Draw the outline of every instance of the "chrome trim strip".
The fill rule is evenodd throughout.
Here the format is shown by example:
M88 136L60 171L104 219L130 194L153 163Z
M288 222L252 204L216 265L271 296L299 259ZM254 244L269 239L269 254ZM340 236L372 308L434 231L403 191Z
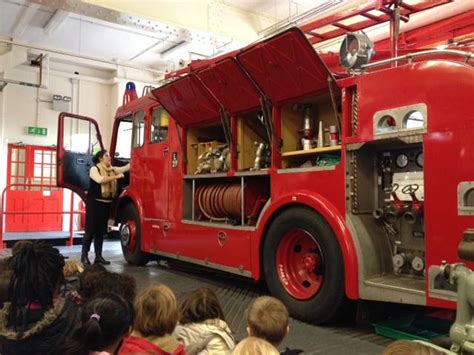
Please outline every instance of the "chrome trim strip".
M204 261L197 259L180 255L179 252L175 254L164 252L155 249L151 251L153 254L160 255L173 259L188 262L206 267L223 271L243 276L250 278L253 277L251 271L245 270L242 265L240 268L235 268L209 262L205 260Z
M199 221L186 220L182 219L181 223L191 225L197 225L201 226L212 227L221 229L242 230L251 231L255 231L257 228L254 226L248 226L234 225L222 223L203 222Z

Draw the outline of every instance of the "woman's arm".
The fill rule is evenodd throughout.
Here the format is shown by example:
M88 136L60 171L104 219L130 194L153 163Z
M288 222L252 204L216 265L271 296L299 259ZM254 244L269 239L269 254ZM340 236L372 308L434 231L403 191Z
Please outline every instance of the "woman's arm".
M129 163L125 165L120 167L113 167L113 169L116 174L121 174L122 172L122 174L129 171L130 169L130 163Z
M108 176L104 176L100 175L100 174L97 167L93 166L90 170L89 177L97 183L99 184L103 184L107 183L111 181L120 179L124 177L123 173L119 173L118 175Z

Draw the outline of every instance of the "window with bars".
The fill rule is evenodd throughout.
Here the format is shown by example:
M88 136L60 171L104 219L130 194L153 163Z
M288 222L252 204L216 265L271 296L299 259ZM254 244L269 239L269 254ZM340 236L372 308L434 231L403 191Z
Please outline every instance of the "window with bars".
M12 146L10 152L10 163L8 181L11 186L11 190L26 191L24 190L37 191L58 191L58 187L51 187L57 185L56 168L56 151L51 148L45 147L23 146ZM40 186L15 186L16 184L38 185Z
M14 186L17 184L25 184L27 179L26 168L26 147L12 147L10 154L10 164L9 185L14 185L9 189L13 190L17 190L21 191L25 190L25 186Z
M32 181L31 181L33 185L41 185L41 187L38 186L32 187L32 190L37 191L41 190L45 191L49 191L52 189L57 192L58 188L51 188L51 185L55 187L57 183L56 178L56 151L51 151L39 149L34 149L34 168L33 172Z

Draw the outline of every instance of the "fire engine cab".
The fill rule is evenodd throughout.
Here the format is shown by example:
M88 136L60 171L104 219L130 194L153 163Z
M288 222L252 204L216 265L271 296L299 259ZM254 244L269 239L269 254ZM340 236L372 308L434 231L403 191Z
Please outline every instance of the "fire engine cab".
M238 51L213 60L197 63L169 77L168 83L137 98L132 83L127 88L123 104L115 116L110 151L116 166L131 163L130 175L124 181L114 217L120 232L124 257L131 264L144 265L153 257L176 259L266 282L271 293L285 303L294 317L320 324L336 317L350 300L358 299L455 308L456 290L440 276L440 264L458 261L458 248L468 254L472 253L474 242L474 148L474 70L472 66L472 51L464 47L442 50L397 50L395 42L390 54L373 57L373 44L364 33L349 31L339 51L342 69L332 56L317 53L311 44L320 40L315 31L303 27L290 29ZM91 118L64 113L59 116L58 145L58 184L85 196L93 151L103 147L97 123ZM89 139L86 152L65 149L66 133L80 129ZM386 21L406 16L417 8L389 10L397 13L378 19Z

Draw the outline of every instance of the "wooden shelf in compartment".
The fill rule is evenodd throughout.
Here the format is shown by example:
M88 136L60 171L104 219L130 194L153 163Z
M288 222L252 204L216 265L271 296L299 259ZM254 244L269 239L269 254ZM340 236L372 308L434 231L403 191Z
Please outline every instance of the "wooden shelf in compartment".
M228 173L227 172L223 172L221 173L217 173L199 174L188 174L183 176L183 179L198 179L215 178L219 178L228 177Z
M269 175L269 170L268 168L264 168L256 171L244 171L236 172L235 175L236 177L249 176L264 176Z
M339 151L341 150L341 146L339 145L337 146L331 146L327 147L315 148L308 150L301 150L285 152L282 153L282 157L284 158L288 157L292 157L308 155L326 153Z

